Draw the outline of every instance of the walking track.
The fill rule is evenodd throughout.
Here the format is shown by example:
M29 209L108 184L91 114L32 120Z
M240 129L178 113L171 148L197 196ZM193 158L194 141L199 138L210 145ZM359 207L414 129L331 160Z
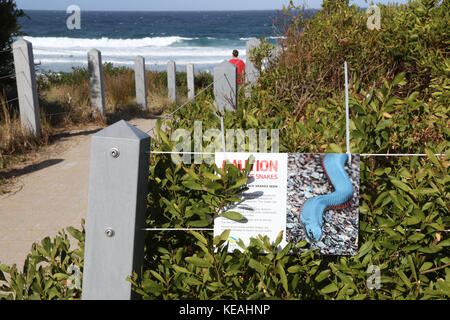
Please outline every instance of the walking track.
M95 127L86 130L71 132L61 139L51 148L38 156L37 162L23 168L16 169L14 175L17 177L14 182L13 191L4 195L0 195L0 264L15 265L21 267L34 242L38 242L47 236L51 237L57 235L58 231L69 226L81 228L81 218L86 218L88 191L90 145L90 137L101 128ZM152 119L136 119L129 122L144 132L148 131L156 121Z

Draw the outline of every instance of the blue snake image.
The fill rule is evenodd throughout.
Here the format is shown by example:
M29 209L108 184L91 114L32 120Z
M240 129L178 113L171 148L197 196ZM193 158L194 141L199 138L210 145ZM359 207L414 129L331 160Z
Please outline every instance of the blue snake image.
M343 209L349 205L353 196L353 187L349 177L346 172L344 167L347 160L347 154L326 154L322 159L322 164L324 171L334 188L334 192L324 195L320 195L309 199L300 207L300 220L306 232L307 236L311 239L319 240L322 236L323 214L324 211L330 209Z

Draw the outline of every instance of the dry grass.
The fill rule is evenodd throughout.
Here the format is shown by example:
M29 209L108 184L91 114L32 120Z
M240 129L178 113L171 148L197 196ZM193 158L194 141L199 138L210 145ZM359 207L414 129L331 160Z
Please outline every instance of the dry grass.
M2 116L0 122L0 169L3 167L4 155L23 153L28 150L31 150L41 143L46 141L49 127L45 120L41 125L42 134L40 138L35 138L32 133L22 128L19 113L14 111L11 117L10 112L4 98L0 96L0 101L2 105Z
M150 118L162 114L164 110L172 105L167 96L167 90L164 86L163 77L157 73L148 71L147 75L148 95L148 108L144 110L136 104L134 70L123 71L112 74L104 73L106 113L106 117L94 113L90 106L90 88L88 79L79 79L71 83L46 84L42 78L38 81L41 115L41 138L36 138L29 132L23 130L17 106L7 106L4 98L0 97L1 108L0 113L0 170L5 171L15 163L22 161L24 154L37 151L40 146L44 146L53 142L56 135L74 128L80 128L94 124L103 127L121 119L129 120L137 117ZM2 184L0 180L0 190Z

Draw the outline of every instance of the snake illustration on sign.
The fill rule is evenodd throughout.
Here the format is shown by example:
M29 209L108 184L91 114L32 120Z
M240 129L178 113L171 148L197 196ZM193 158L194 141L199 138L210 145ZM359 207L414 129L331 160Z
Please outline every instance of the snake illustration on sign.
M301 207L299 211L300 219L308 237L312 239L318 240L322 237L323 214L325 210L332 209L338 210L347 207L350 203L353 196L353 188L352 183L345 170L345 164L347 160L347 154L327 154L322 159L322 165L326 175L333 186L335 191L330 194L316 196L307 200Z

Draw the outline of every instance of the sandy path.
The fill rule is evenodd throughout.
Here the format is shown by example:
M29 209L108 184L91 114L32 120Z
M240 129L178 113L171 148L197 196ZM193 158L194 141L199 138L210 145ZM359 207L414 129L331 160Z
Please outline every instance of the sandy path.
M34 242L38 242L47 236L54 236L60 230L70 226L81 228L81 219L86 217L88 190L90 138L100 127L92 127L85 130L72 132L66 137L58 141L53 147L39 155L36 163L28 167L32 172L20 175L14 185L15 192L0 196L0 263L9 265L16 264L21 267ZM129 122L145 132L153 126L155 120L149 119L134 119Z

